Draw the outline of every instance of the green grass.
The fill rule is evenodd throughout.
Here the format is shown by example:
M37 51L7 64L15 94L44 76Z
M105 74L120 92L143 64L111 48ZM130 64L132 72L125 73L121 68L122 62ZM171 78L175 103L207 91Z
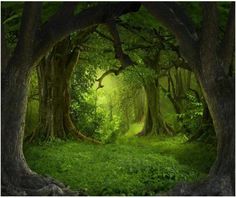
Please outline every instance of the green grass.
M128 131L125 133L124 137L125 139L133 137L133 136L142 131L143 127L143 123L141 122L137 123L135 123L130 126Z
M179 136L168 138L164 137L148 138L133 137L128 135L128 137L121 139L115 144L99 145L95 145L72 141L56 141L49 143L44 143L41 145L25 145L25 154L27 161L32 169L37 172L44 175L49 175L63 182L75 190L85 190L90 195L154 195L160 192L166 191L178 182L183 181L196 181L204 177L207 173L214 160L215 152L213 146L199 143L186 144L184 136ZM135 131L131 129L131 135ZM134 128L140 127L135 124Z

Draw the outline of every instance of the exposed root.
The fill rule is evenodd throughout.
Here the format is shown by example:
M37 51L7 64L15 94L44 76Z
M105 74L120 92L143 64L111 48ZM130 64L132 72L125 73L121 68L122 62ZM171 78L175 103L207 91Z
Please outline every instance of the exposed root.
M81 133L77 130L74 132L76 138L81 140L86 141L90 143L97 144L102 144L102 143L96 140L86 136Z
M179 184L177 185L171 190L167 193L164 195L173 196L232 196L236 194L232 188L231 181L229 176L224 176L218 177L220 176L215 176L199 183L191 184L183 183L185 184Z
M85 141L89 143L98 144L102 144L101 142L92 138L88 137L84 135L76 128L72 122L71 122L68 128L68 124L66 127L67 127L66 130L68 135L72 135L75 139ZM31 143L35 140L43 138L41 137L39 132L34 132L37 130L33 130L35 131L30 135L26 137L25 137L24 141L28 143ZM45 141L50 140L50 137L46 137L48 138L44 138Z
M30 175L32 176L28 176L22 177L21 182L18 184L14 184L8 181L7 183L3 181L1 188L1 195L7 195L24 196L28 195L33 196L70 196L87 195L83 192L78 192L72 191L63 184L53 179L48 177L44 177L37 175Z
M174 134L174 130L169 124L164 121L163 122L163 129L165 133L171 136Z

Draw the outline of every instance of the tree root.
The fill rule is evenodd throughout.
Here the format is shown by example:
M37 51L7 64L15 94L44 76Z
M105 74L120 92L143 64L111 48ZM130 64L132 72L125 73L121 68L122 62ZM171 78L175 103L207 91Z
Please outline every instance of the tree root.
M83 192L78 192L72 191L67 187L63 184L49 177L43 177L39 175L32 175L28 176L25 176L21 178L21 182L17 184L13 184L13 182L5 181L2 182L1 191L1 195L5 195L10 196L8 195L21 196L27 196L25 195L34 196L70 196L87 195Z
M82 134L79 130L74 127L71 129L72 128L68 129L67 128L68 134L68 135L71 134L75 139L85 141L89 143L98 144L102 144L101 142L92 138L86 136ZM32 134L26 137L25 137L24 141L28 143L31 143L38 138L40 139L41 138L40 133L36 133L35 131L36 131L35 129L34 132ZM43 139L46 141L50 139L48 138Z
M100 144L102 143L96 140L91 138L84 135L78 131L75 132L75 137L78 139L89 142L90 143L96 144Z
M215 176L210 178L199 183L192 184L186 183L179 184L177 185L171 190L164 195L173 196L232 196L236 194L232 188L231 181L229 176Z

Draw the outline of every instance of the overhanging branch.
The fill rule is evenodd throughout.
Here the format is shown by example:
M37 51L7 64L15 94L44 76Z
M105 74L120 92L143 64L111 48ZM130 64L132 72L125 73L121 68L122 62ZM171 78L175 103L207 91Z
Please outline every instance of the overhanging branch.
M123 70L115 69L111 69L107 71L101 75L102 76L95 80L98 81L98 85L97 90L104 87L104 85L102 85L102 82L105 77L110 74L113 73L116 75L117 75Z
M75 15L65 14L64 16L63 12L58 16L54 16L51 21L47 22L49 23L43 27L38 35L38 38L36 39L38 42L36 45L34 52L34 64L37 64L46 53L59 41L67 36L71 33L91 26L99 24L106 23L109 19L118 17L126 13L139 10L140 3L134 3L128 2L130 3L103 3L96 5L98 6L91 7L82 11L78 14L74 16ZM71 5L72 8L75 5ZM63 16L61 18L61 14L63 15ZM70 4L71 2L66 3Z
M113 73L116 75L120 74L120 73L128 67L132 65L135 65L136 63L132 61L130 57L126 54L123 51L122 47L122 43L120 39L119 32L118 32L116 24L114 20L112 19L107 22L107 26L112 37L113 45L115 52L115 58L120 61L121 66L117 69L111 69L107 71L99 78L95 81L98 81L98 87L97 89L104 87L104 85L102 85L102 80L108 75L112 73Z

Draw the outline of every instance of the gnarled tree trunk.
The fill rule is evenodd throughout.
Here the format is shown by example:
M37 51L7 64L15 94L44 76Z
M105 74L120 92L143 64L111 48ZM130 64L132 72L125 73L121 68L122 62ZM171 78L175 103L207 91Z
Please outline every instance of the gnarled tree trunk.
M199 37L191 21L184 12L184 11L177 3L161 3L159 4L151 3L144 4L154 16L173 32L179 43L181 53L188 62L200 84L212 118L217 138L217 155L216 160L210 171L208 180L204 182L194 185L177 186L170 194L175 195L235 195L235 118L234 109L235 105L234 90L234 78L229 77L227 71L232 60L234 49L235 21L235 7L233 2L229 13L228 22L225 29L224 37L221 42L219 50L218 23L217 3L203 3L203 20L200 37ZM226 52L222 57L222 52Z
M73 48L69 38L67 38L57 44L49 55L43 59L38 67L39 95L40 102L39 107L39 126L35 133L29 138L30 142L33 138L41 137L41 139L47 139L59 138L63 139L69 136L89 141L95 143L100 143L97 141L87 137L81 133L79 131L72 122L70 114L70 96L69 92L70 84L70 79L74 68L78 62L79 56L79 50L77 46Z
M157 79L152 79L147 82L145 86L146 98L147 104L146 111L146 115L145 119L144 128L141 133L137 134L140 135L152 135L165 134L172 135L173 131L171 127L163 120L160 109L160 93L159 80Z
M67 36L72 32L97 24L105 22L109 17L116 17L128 12L137 10L140 6L136 4L124 4L100 5L95 7L89 8L74 16L74 10L76 7L76 3L67 3L63 4L61 9L52 16L46 24L40 27L41 7L42 3L30 2L26 2L24 6L20 29L16 48L9 61L2 60L3 65L2 70L2 93L1 97L2 107L1 112L2 116L1 125L1 150L2 148L1 158L2 162L1 167L2 181L1 186L2 195L69 195L71 194L63 185L56 182L51 179L40 176L32 172L25 161L22 148L23 142L26 105L29 74L32 67L37 64L56 43Z
M69 109L69 82L73 69L76 65L78 61L79 55L79 49L74 49L72 53L71 50L69 38L67 38L56 45L48 56L44 58L38 67L39 87L40 104L39 107L39 118L40 124L37 132L40 137L41 135L43 139L64 138L70 133L67 129L65 123L65 117L70 115L66 113Z
M43 194L47 195L52 194L63 194L62 190L59 186L64 187L63 185L57 184L51 179L44 178L31 171L25 160L22 147L23 147L23 142L25 118L28 88L30 69L32 65L32 51L35 32L38 23L41 4L37 3L26 3L24 9L20 33L17 45L13 55L9 61L8 64L3 67L2 76L2 98L1 96L2 107L1 111L2 115L2 119L1 124L2 128L1 139L1 147L2 151L1 156L1 185L2 195L6 195Z

